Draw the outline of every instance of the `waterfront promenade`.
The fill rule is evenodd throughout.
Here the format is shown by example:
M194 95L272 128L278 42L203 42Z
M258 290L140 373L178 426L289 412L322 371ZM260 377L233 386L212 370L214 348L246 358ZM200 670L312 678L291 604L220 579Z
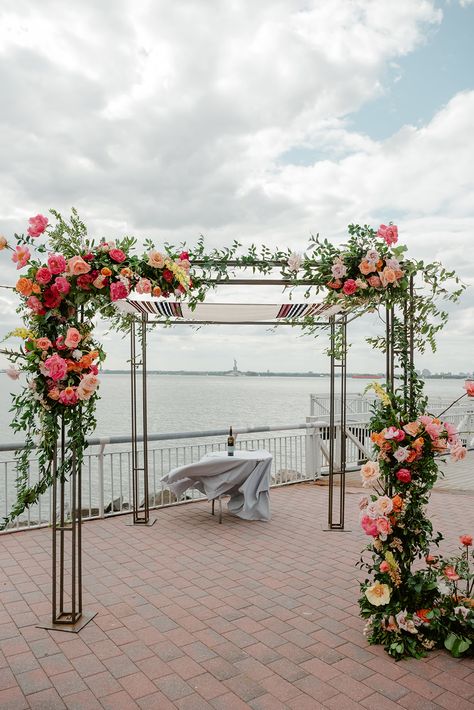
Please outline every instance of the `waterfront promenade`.
M99 612L96 618L77 635L36 629L36 622L50 611L50 529L39 529L2 536L0 563L4 573L0 583L0 707L4 710L74 708L217 710L303 710L315 708L392 710L399 708L466 710L474 708L474 661L453 659L443 651L434 651L427 659L393 662L380 647L369 647L365 640L357 605L359 572L355 566L366 540L358 525L359 488L347 488L347 532L325 532L327 487L304 483L271 491L273 517L269 523L251 523L225 515L222 526L211 516L208 502L152 511L158 522L149 529L125 527L126 515L84 524L84 609ZM435 528L442 530L446 539L444 550L456 548L458 535L473 532L474 489L469 471L474 462L472 451L461 465L466 470L464 492L443 488L434 492L429 507Z

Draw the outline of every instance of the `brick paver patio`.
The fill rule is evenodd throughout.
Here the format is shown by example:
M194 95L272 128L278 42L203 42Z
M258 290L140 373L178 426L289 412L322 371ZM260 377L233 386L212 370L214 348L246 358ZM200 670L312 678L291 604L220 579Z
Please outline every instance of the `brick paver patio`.
M0 708L78 708L214 710L283 710L372 708L376 710L399 708L466 710L474 707L474 661L454 659L438 650L424 660L395 663L379 647L369 647L362 634L363 622L358 618L356 562L365 540L357 525L359 490L348 490L347 519L351 532L324 532L328 489L310 484L299 484L271 492L273 520L269 523L250 523L225 515L221 526L205 502L152 512L159 520L152 528L126 528L124 516L84 524L84 569L85 609L100 613L79 635L36 629L37 618L50 614L50 532L47 528L0 537ZM441 492L432 495L431 510L435 526L441 529L454 548L459 534L474 532L473 495Z

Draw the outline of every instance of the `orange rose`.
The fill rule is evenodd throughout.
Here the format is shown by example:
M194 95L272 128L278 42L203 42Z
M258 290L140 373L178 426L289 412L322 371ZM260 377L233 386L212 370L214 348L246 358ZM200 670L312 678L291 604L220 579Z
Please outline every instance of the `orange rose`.
M39 284L35 283L33 283L32 288L32 292L35 294L37 294L41 293L41 288Z
M419 433L420 429L420 425L419 422L413 421L403 426L404 431L411 436L415 436Z
M74 276L77 276L88 273L91 269L91 267L82 257L77 255L73 257L68 260L67 273Z
M376 264L376 270L379 271L382 269L383 265L383 261L381 258Z
M157 286L153 288L153 296L157 297L161 296L162 292L161 288L158 286Z
M415 449L422 449L424 446L424 441L423 437L419 437L412 443L412 447Z
M359 265L359 269L363 275L367 275L371 273L375 272L376 268L374 264L372 264L365 260L363 260Z
M22 295L27 297L31 295L33 288L33 284L30 279L24 277L20 277L17 282L15 287L18 292Z
M130 278L132 275L132 270L130 269L131 268L125 267L121 269L120 274L125 277Z
M103 267L101 270L101 273L102 275L107 277L112 275L112 271L107 267Z
M404 502L402 497L398 495L394 495L392 499L393 507L394 512L399 512L402 510Z
M425 609L420 609L415 612L418 617L426 624L429 624L432 620L426 615L432 610L428 609L423 608Z

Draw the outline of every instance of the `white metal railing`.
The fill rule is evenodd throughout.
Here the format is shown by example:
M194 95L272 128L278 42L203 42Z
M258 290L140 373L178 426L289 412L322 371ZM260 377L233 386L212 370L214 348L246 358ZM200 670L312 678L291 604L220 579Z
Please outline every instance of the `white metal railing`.
M306 423L289 425L238 430L237 445L243 449L267 449L272 455L272 486L281 486L300 481L314 480L326 474L329 457L329 423L315 417L307 417ZM132 497L131 484L131 447L129 437L109 437L90 440L84 459L82 478L82 511L84 519L100 518L129 511ZM225 430L149 435L149 502L151 508L184 503L203 497L196 491L191 491L178 501L161 482L162 477L175 467L198 460L208 451L225 450ZM349 415L346 427L346 461L349 469L356 468L372 454L368 421L359 421L357 416ZM14 451L19 445L0 445L0 517L7 516L16 498L15 484L16 470ZM38 502L17 519L9 530L48 525L51 519L51 491L47 491ZM474 446L474 410L452 408L445 417L457 425L465 444ZM38 481L37 460L30 461L30 483ZM339 427L336 423L336 443L341 440Z

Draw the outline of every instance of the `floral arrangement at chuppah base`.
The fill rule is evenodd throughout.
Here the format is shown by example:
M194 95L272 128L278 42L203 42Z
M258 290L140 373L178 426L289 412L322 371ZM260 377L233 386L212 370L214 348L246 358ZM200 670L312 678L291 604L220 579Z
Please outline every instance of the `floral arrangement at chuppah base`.
M430 492L438 476L437 456L448 455L457 462L467 455L454 424L437 417L425 414L426 398L419 397L415 416L407 417L403 396L390 392L377 383L371 385L379 399L371 423L371 438L376 456L361 467L362 486L372 486L373 492L360 501L360 523L365 533L373 539L366 549L371 555L370 562L361 557L361 566L368 570L371 577L362 583L359 603L362 616L367 619L366 633L370 643L382 644L390 655L397 659L409 656L420 657L429 649L442 644L455 655L472 650L472 634L474 627L474 605L468 548L473 539L466 535L460 538L466 550L460 558L445 560L430 553L430 546L439 543L443 536L434 533L432 524L426 513ZM466 382L467 396L474 396L474 383ZM416 560L425 560L427 567L416 568ZM462 580L465 586L462 595L457 586Z

